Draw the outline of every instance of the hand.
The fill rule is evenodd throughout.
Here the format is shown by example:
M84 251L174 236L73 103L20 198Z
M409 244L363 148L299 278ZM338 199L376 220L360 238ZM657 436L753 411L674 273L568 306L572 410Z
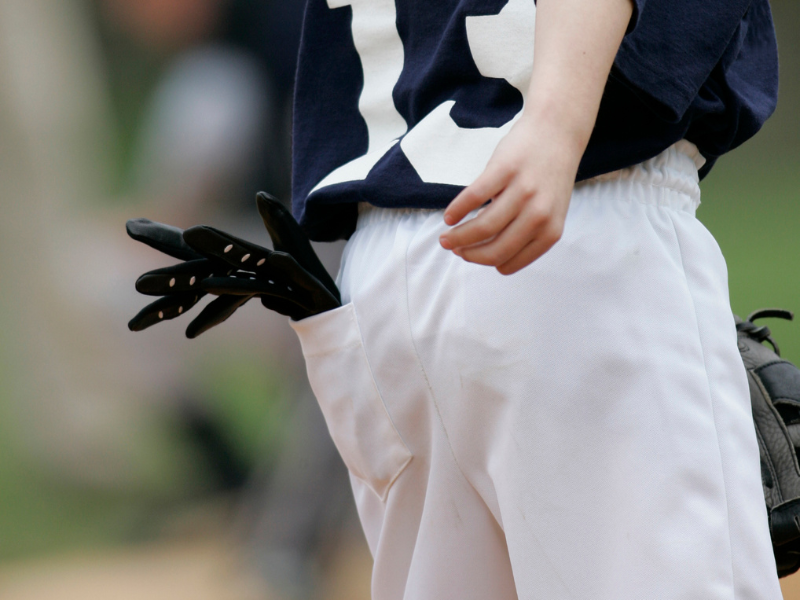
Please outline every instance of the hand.
M136 287L141 294L164 296L143 309L129 324L131 331L140 331L160 321L174 318L189 310L206 292L218 295L189 325L186 332L187 337L194 338L230 317L238 308L254 297L260 297L263 306L297 320L340 306L338 289L314 252L307 238L288 210L276 200L263 193L257 196L258 210L273 241L274 252L208 226L193 227L185 231L143 219L130 220L127 225L128 235L169 255L187 262L146 273L137 280Z
M522 269L547 252L561 237L578 166L583 150L581 141L573 139L551 119L539 118L525 113L499 144L485 170L474 183L463 190L447 207L444 217L446 224L455 225L473 210L481 208L477 216L442 235L440 241L442 246L469 262L496 267L501 274L509 275Z
M603 92L613 61L633 14L633 2L629 0L537 0L533 67L522 116L496 149L484 172L452 201L445 212L445 223L456 225L471 211L490 203L481 210L476 218L441 235L441 245L468 261L493 266L503 275L517 272L547 252L561 237L578 166L594 126Z

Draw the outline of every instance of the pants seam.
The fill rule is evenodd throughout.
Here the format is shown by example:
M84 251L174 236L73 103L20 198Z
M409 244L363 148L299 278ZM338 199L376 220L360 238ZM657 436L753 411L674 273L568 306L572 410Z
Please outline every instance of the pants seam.
M683 252L679 234L671 217L669 221L672 226L678 248L681 271L684 279L691 304L695 325L695 329L703 360L703 366L716 437L717 450L720 462L725 504L726 518L727 538L730 561L730 584L734 600L736 596L736 588L734 584L736 579L734 571L731 525L731 518L727 483L724 466L724 460L721 446L714 398L708 373L708 365L706 350L700 328L694 296L686 274Z
M420 228L417 228L409 240L405 249L403 265L403 270L405 293L405 306L409 331L409 337L414 355L421 373L438 421L444 435L448 449L459 473L483 502L483 498L464 471L457 458L448 433L444 423L438 403L423 363L418 351L411 321L411 316L409 292L408 255L410 251L413 241L418 234Z

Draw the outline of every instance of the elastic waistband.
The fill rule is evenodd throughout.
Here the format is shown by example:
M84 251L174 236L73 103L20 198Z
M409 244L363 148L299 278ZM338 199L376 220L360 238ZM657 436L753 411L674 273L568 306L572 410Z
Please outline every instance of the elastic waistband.
M698 171L706 162L695 145L685 140L681 140L654 157L636 165L608 173L576 183L573 194L573 201L582 197L601 195L605 201L632 201L666 207L694 214L700 203L700 192ZM444 209L394 208L382 208L359 202L357 230L380 221L401 218L410 215L426 215Z
M369 225L384 221L404 218L409 216L422 215L422 216L437 212L441 212L445 209L435 208L391 208L377 207L369 203L361 202L358 205L358 217L356 229L361 229Z
M696 146L686 140L681 140L654 157L636 165L601 175L575 184L575 196L602 190L603 196L624 199L630 199L641 203L657 205L694 213L700 204L699 169L706 163Z

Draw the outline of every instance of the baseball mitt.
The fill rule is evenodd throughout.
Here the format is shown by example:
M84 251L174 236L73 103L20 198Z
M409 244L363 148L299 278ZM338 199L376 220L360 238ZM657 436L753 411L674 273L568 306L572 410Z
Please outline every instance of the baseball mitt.
M778 309L765 309L754 312L744 320L736 317L739 350L747 371L753 414L760 451L762 482L769 519L769 525L779 577L790 575L800 569L800 466L797 461L800 450L800 369L780 357L780 349L766 326L755 324L756 320L770 317L792 320L792 312Z

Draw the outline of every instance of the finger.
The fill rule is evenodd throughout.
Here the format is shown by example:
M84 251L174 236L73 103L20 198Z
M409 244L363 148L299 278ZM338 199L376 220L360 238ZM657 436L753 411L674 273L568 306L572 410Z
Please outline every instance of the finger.
M460 192L448 206L444 214L445 224L454 225L461 221L467 214L480 207L503 190L510 176L509 172L497 169L487 169L475 182Z
M251 296L239 296L228 295L219 297L207 305L203 310L188 326L186 332L186 337L190 339L195 338L211 328L223 322L231 316L239 307L243 305L253 297Z
M256 200L258 210L272 240L275 250L285 252L293 256L297 262L323 284L331 292L336 289L335 283L322 264L313 249L308 238L287 208L276 199L263 192L259 192Z
M160 299L144 307L128 324L130 330L136 332L144 330L159 322L173 319L187 311L195 305L206 293L198 289L197 293L192 293L169 296Z
M189 247L182 237L183 231L176 227L151 221L143 218L127 220L126 227L128 235L133 239L148 245L161 252L180 260L189 261L202 258L202 256Z
M193 249L207 257L217 258L237 268L256 272L265 265L272 251L209 226L195 226L184 231L183 238Z
M539 236L532 241L519 252L506 262L497 267L498 272L504 275L510 275L521 270L540 258L553 247L560 237L560 235L552 234Z
M160 296L189 292L200 288L200 282L214 274L226 274L234 270L227 265L207 259L199 259L148 272L139 277L136 283L136 290L141 294Z
M549 224L549 215L538 211L528 210L522 212L501 232L493 239L486 243L457 249L456 254L469 262L492 266L498 266L507 262L534 239L541 236Z
M444 248L453 249L485 242L499 234L519 213L521 209L520 197L513 196L507 188L494 200L480 211L476 217L448 231L440 236L440 242Z

